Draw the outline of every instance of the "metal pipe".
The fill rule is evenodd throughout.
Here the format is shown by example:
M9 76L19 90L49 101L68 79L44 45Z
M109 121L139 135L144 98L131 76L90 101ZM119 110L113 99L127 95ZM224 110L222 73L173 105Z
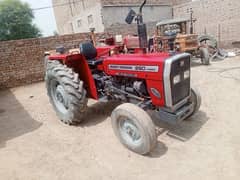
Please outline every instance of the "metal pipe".
M146 4L147 0L144 0L144 1L140 7L139 12L141 14L142 14L142 10L144 5Z
M138 20L138 24L142 24L143 23L142 10L147 1L148 0L144 0L144 1L141 5L139 10L139 14L137 20L138 18L137 22Z

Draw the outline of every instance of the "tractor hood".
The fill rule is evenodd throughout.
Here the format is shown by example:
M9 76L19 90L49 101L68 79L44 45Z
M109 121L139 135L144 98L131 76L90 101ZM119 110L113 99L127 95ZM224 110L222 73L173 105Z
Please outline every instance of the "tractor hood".
M144 79L158 80L162 80L163 69L165 60L170 57L169 53L158 53L154 54L134 54L116 55L106 58L103 63L104 69L104 70L108 75L112 75L123 76L139 78Z

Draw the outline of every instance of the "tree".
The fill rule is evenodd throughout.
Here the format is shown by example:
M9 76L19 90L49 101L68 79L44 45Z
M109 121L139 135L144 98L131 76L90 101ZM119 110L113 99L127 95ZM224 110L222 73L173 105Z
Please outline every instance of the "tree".
M23 3L18 0L2 0L4 1L0 1L0 41L9 40L15 40L20 39L31 38L40 37L41 35L40 31L33 22L34 16L33 12L27 3Z

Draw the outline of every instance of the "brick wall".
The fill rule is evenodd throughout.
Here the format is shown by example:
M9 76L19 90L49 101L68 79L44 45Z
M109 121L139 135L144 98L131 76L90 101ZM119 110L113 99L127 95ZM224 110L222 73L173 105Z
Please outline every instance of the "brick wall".
M79 47L79 43L85 40L89 40L89 33L77 33L79 34L66 35L53 37L30 39L21 40L13 41L0 41L0 89L9 88L38 82L44 80L44 52L50 50L54 49L58 46L63 44L65 48L75 48ZM102 33L97 35L97 37L102 38L113 35L117 34L121 34L125 35L130 34L137 34L136 25L132 25L128 26L124 25L121 25L110 28L108 33ZM151 32L151 28L149 28L149 32ZM153 28L154 24L153 22L152 26Z
M18 86L21 85L30 84L35 82L42 81L44 76L44 69L43 56L44 52L48 50L55 49L56 46L63 45L67 48L77 47L81 41L88 38L88 34L76 34L72 35L68 35L56 37L52 37L35 39L31 39L12 41L8 41L0 42L0 89Z
M194 17L197 18L197 22L195 24L195 30L198 34L202 34L206 33L211 35L215 37L219 42L220 46L225 47L229 47L233 44L237 44L240 40L239 32L240 26L240 5L239 0L199 0L197 1L191 2L175 6L174 7L174 17L190 17L186 10L189 8L193 8L194 13Z

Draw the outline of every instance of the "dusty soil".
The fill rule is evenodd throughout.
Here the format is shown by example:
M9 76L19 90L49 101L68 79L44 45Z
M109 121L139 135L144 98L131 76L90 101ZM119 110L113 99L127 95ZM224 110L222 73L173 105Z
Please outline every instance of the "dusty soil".
M192 180L208 179L215 180L235 180L240 178L240 79L240 58L234 58L219 62L215 62L210 66L200 66L195 62L192 71L192 84L198 86L201 92L203 101L200 111L191 121L186 121L176 126L159 123L159 140L157 148L149 156L141 156L133 153L123 147L115 137L112 130L109 116L113 105L93 104L89 110L89 115L81 125L76 127L63 125L58 119L49 103L44 84L41 83L0 92L0 179L41 179L58 180L101 179L105 180L112 179L118 179L122 180L133 179Z

